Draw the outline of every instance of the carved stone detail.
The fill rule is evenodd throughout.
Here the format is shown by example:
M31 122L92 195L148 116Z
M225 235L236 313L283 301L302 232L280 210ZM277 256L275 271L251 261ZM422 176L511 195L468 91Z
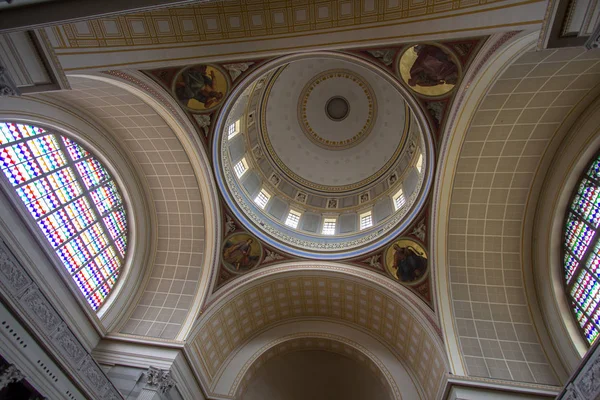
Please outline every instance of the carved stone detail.
M8 74L8 72L5 67L0 66L0 96L16 96L20 94L16 86Z
M426 230L426 226L423 220L412 230L411 234L423 241L425 240Z
M371 267L379 269L381 268L381 264L380 260L381 256L379 253L368 258L367 262L369 265Z
M202 130L206 138L207 136L208 138L210 131L211 119L210 115L206 114L196 114L198 115L194 115L195 120L196 120L199 126Z
M234 232L236 229L236 225L234 221L230 216L226 215L225 232L226 237L229 233L230 233Z
M10 363L0 374L0 390L4 389L7 386L11 383L20 381L25 377L16 366Z
M80 370L92 388L96 389L96 393L101 393L107 390L106 386L106 378L103 373L93 359L89 355L85 360Z
M79 342L74 335L68 328L64 322L59 327L54 335L54 338L58 346L62 351L63 356L68 357L70 362L78 368L85 359L86 353L83 347Z
M166 394L171 388L175 386L176 382L170 375L170 371L166 370L162 370L154 367L149 367L146 373L146 377L148 386L155 388L158 392L162 394Z
M280 260L284 258L284 257L279 254L269 250L270 249L265 249L266 255L264 259L264 262L270 262Z
M241 63L229 64L223 65L228 71L232 79L232 81L234 81L245 71L254 63L250 62L244 62L246 63Z
M35 316L38 323L39 323L46 334L52 334L58 327L61 322L61 319L54 309L49 304L40 291L36 288L31 288L22 296L22 303L28 310L30 316Z
M396 51L392 49L380 49L376 50L371 50L367 52L372 55L374 57L380 60L384 65L389 66L393 63L395 54L396 54Z
M15 264L10 258L6 251L0 246L0 274L2 277L1 281L13 294L17 294L32 283L31 279L24 273L22 269Z
M585 399L596 399L600 397L600 351L596 351L595 353L584 368L582 372L575 381L575 388L581 393Z

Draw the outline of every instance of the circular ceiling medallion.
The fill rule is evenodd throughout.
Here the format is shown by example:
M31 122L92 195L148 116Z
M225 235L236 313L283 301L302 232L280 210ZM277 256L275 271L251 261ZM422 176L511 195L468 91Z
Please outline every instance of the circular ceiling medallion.
M207 112L218 108L227 96L229 89L229 81L225 72L215 65L203 64L199 64L184 68L178 72L174 79L172 91L175 96L182 105L192 112L197 113Z
M455 55L448 49L439 45L429 44L420 44L408 48L401 56L399 62L399 71L403 81L410 89L419 94L430 97L436 97L445 95L452 91L457 83L461 75L460 64Z
M340 96L334 96L327 101L325 108L326 115L333 121L341 121L347 117L350 110L350 106L348 102L344 97Z
M353 71L342 69L334 69L325 71L313 77L302 89L298 103L298 117L303 133L315 144L328 150L341 150L350 148L362 142L372 131L376 117L376 98L372 88L363 77ZM332 121L339 123L343 121L343 125L331 124Z

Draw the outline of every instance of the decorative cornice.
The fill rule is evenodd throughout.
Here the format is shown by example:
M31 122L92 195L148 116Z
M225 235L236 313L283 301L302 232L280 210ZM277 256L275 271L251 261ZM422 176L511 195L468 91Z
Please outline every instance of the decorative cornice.
M16 311L29 327L30 331L35 332L38 339L44 343L58 359L63 366L80 385L91 399L113 400L122 399L120 394L71 330L23 267L12 255L4 243L0 239L0 293L15 306Z

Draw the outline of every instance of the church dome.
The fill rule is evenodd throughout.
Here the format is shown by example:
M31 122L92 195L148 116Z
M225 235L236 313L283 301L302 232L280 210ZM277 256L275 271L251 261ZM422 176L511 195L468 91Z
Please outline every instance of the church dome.
M259 69L238 86L220 115L213 151L219 185L228 204L246 227L266 242L289 253L305 257L337 259L363 254L391 239L407 227L422 205L431 183L432 142L412 100L392 75L359 58L335 53L317 53L281 59Z

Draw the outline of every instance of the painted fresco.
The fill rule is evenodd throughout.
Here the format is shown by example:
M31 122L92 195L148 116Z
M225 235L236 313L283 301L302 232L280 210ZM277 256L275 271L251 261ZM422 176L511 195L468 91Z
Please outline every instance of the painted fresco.
M222 251L222 260L223 264L229 272L236 274L244 273L259 265L262 255L262 244L253 236L246 233L234 233L225 239Z
M460 76L460 64L454 54L448 49L439 45L427 44L420 44L408 48L402 55L399 62L399 71L402 78L409 88L419 94L433 97L438 96L442 96L452 91L459 80Z
M385 266L388 273L395 279L404 284L412 286L420 283L428 276L428 260L426 252L422 245L413 239L403 238L395 241L385 250Z
M173 91L175 96L183 106L193 112L201 112L213 110L219 106L223 102L227 95L229 87L225 73L215 66L202 64L188 67L182 70L176 77L173 86Z

